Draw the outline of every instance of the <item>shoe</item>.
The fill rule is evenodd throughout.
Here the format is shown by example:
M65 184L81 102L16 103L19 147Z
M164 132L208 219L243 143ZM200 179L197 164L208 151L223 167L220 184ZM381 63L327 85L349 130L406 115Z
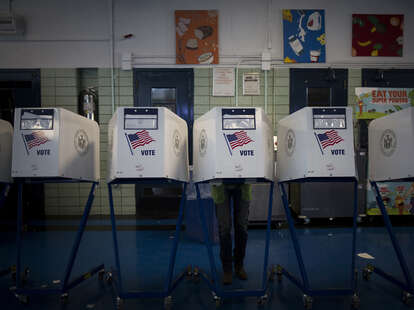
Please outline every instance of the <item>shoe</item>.
M231 285L232 283L232 275L233 277L232 271L225 271L224 270L223 275L222 281L223 285Z
M236 266L235 269L235 273L237 277L241 280L247 280L248 278L247 274L243 266Z

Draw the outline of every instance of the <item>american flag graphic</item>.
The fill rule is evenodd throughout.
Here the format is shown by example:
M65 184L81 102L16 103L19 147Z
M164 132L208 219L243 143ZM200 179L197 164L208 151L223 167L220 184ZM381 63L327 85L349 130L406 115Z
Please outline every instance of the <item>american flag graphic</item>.
M253 142L253 140L249 137L245 131L240 131L232 134L226 134L226 137L230 145L231 149L234 149L240 146L242 146L251 142Z
M35 131L37 132L33 132L30 134L24 135L24 140L29 150L34 147L37 146L41 145L49 141L49 140L45 135L44 133L40 131Z
M343 141L344 141L338 134L336 130L330 130L320 134L317 134L317 137L323 149L327 148L326 147L334 145Z
M155 141L149 134L149 132L145 130L141 130L133 134L128 134L127 136L130 143L133 149L134 149L140 146L143 146L152 142Z

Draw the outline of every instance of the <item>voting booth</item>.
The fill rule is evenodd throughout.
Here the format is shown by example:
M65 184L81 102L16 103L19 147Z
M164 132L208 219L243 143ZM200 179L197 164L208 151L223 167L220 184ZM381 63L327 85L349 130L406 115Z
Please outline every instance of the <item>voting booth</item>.
M62 108L16 108L15 113L15 126L13 144L12 177L17 178L57 178L97 182L100 176L99 145L99 127L96 122Z
M109 275L117 290L117 306L119 307L124 299L145 298L164 298L165 307L170 307L172 302L172 293L175 288L191 271L187 270L179 274L177 278L173 280L175 262L183 219L184 209L186 198L186 189L189 178L188 139L188 129L186 121L165 107L148 108L142 107L131 108L127 107L121 107L116 110L109 123L108 134L108 173L107 177L115 257L115 268ZM135 184L156 187L174 186L183 188L176 227L175 235L169 261L168 270L163 289L159 291L151 290L152 291L140 290L128 291L124 290L123 285L116 226L112 188L116 184Z
M369 179L372 181L384 181L401 180L414 178L414 167L413 163L414 145L414 107L411 107L371 121L368 128L369 148Z
M400 266L402 271L404 280L402 281L378 267L372 264L368 264L363 270L363 275L364 279L368 280L371 273L375 273L386 280L391 282L402 290L401 298L404 303L408 303L414 296L414 283L406 260L395 234L380 190L381 182L406 181L414 182L414 167L413 163L414 145L414 107L410 107L371 121L368 128L369 162L369 175L370 185L375 195L376 201L384 220L385 226L389 235ZM412 187L404 195L413 197ZM404 207L404 197L399 203ZM398 205L395 207L402 207Z
M16 296L22 303L27 303L28 296L43 294L60 294L63 302L68 299L68 291L95 274L103 277L104 265L100 264L74 280L69 281L81 240L93 202L96 186L100 177L100 168L99 127L96 122L62 108L16 108L15 113L12 164L12 176L18 185L18 201L17 240L18 254L16 266ZM49 285L43 286L37 288L25 287L20 277L21 263L22 206L23 188L23 183L82 183L92 183L83 214L62 280Z
M109 123L108 136L108 175L107 180L110 182L118 178L161 178L170 179L187 182L189 178L188 155L188 133L187 122L166 108L128 108L122 107L117 109Z
M316 108L306 107L280 120L278 124L278 165L277 174L280 181L294 180L308 178L335 177L356 177L352 115L352 108Z
M273 193L274 165L273 127L264 110L260 108L248 107L216 107L195 120L193 130L193 177L196 187L197 199L204 238L208 251L212 280L203 271L199 274L207 283L214 297L216 304L220 304L222 298L240 296L253 296L258 298L258 302L262 303L267 300L268 292L267 280L268 280L267 268ZM201 202L200 185L207 182L214 183L249 183L266 182L270 183L270 191L267 221L267 228L263 269L263 278L260 289L254 290L224 290L217 286L219 282L212 250L210 236L205 215L206 211Z
M356 278L354 274L355 260L355 246L357 215L357 176L354 155L354 146L352 108L344 107L306 107L287 116L279 121L277 129L278 136L277 173L282 200L289 226L301 275L301 280L292 275L278 264L276 272L280 280L283 274L302 290L304 304L306 308L312 307L313 297L318 296L340 296L351 295L353 308L359 307L359 297L356 291ZM294 223L285 189L285 184L294 183L318 182L352 182L354 186L354 203L348 207L353 209L353 233L352 246L351 287L342 289L313 290L310 287Z
M225 108L217 107L204 114L194 122L193 138L194 174L194 182L200 182L210 180L228 178L261 178L267 180L272 181L274 176L273 141L273 132L271 123L261 108Z

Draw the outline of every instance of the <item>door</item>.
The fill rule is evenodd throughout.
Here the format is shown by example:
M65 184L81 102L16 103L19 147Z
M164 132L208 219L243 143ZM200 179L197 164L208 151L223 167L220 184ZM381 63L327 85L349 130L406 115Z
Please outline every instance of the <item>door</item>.
M40 86L40 70L23 70L17 69L15 70L0 70L0 117L5 120L9 121L13 126L14 120L14 109L22 107L41 107ZM30 219L41 218L45 215L44 208L44 196L43 185L39 184L24 184L23 207L23 213L24 221ZM17 186L12 186L7 201L6 199L5 207L1 212L3 218L15 218L16 214L17 198Z
M290 71L290 114L304 107L337 106L347 106L347 91L348 69L292 69ZM316 182L311 183L293 184L290 187L290 200L294 211L300 216L306 218L319 218L352 217L353 196L353 185L348 183L330 182L328 183Z
M414 88L414 70L410 69L391 69L387 70L381 69L362 69L362 83L363 87L380 87L403 88ZM367 186L368 182L367 178L368 174L368 155L369 151L368 146L368 127L370 120L363 119L358 121L357 157L361 158L360 163L360 175L359 175L361 186L361 203L367 208L367 203L376 208L376 203L373 199L373 194L368 200L367 193Z
M189 150L189 156L190 164L192 164L192 129L194 117L193 110L193 86L194 76L193 69L134 69L134 106L166 107L186 121L188 126ZM151 186L136 185L136 213L138 218L176 218L178 214L179 204L181 197L181 186L160 186L155 184Z

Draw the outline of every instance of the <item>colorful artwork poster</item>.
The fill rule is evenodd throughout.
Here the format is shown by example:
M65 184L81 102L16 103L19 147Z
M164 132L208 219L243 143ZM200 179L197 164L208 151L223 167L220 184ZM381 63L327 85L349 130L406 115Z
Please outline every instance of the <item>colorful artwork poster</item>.
M352 56L385 56L402 57L403 53L403 39L404 15L385 15L363 14L352 14Z
M414 183L410 182L382 182L377 184L378 185L382 199L389 215L414 215ZM374 193L370 186L368 181L367 202L367 215L381 215L380 209L378 208Z
M176 64L219 64L218 43L218 10L176 10L175 15L176 51Z
M379 88L361 87L355 89L357 99L356 112L356 119L373 119L378 118L414 105L414 88Z
M283 10L283 26L284 48L284 63L324 63L326 60L325 43L326 45L325 22L325 15L324 10Z

